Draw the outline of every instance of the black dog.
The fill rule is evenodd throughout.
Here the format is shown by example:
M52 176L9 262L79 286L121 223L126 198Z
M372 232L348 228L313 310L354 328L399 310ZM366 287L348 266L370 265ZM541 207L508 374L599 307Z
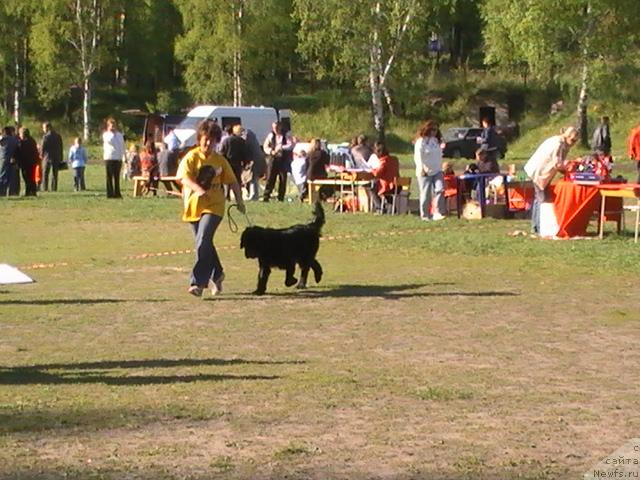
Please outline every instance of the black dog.
M315 219L307 225L296 225L283 229L264 228L255 226L249 227L242 234L240 247L244 249L246 258L259 258L259 270L257 288L253 293L260 295L265 293L268 280L272 266L286 270L285 286L291 286L298 282L297 288L301 289L306 288L307 279L309 268L313 270L316 283L321 281L323 271L315 257L319 248L320 231L325 222L325 218L323 209L319 202L315 203L313 214ZM301 267L301 276L299 282L294 276L296 263Z

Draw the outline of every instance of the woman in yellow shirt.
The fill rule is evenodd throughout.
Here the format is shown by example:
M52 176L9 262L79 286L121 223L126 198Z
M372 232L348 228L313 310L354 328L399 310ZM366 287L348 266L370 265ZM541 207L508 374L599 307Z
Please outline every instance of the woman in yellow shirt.
M190 286L187 292L200 297L212 280L212 295L221 294L224 277L223 268L213 242L213 237L224 215L225 203L224 185L229 185L234 194L239 211L245 213L240 187L230 166L226 159L214 151L221 138L221 128L212 120L205 120L198 125L197 138L198 144L185 155L180 164L177 175L181 180L183 188L182 192L184 207L182 220L191 223L195 238L196 250L196 261L192 271Z

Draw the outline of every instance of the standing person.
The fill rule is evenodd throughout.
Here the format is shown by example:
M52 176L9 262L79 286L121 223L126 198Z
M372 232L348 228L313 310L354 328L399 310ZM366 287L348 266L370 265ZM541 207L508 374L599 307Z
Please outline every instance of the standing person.
M9 193L16 160L19 143L18 139L12 134L12 127L5 126L0 137L0 197L5 197Z
M330 164L330 156L322 147L321 140L318 138L311 139L309 151L307 155L307 166L306 177L307 181L312 180L327 179L327 169ZM320 198L323 199L333 194L333 188L329 186L320 187ZM302 195L303 200L308 196L308 183L305 183Z
M15 156L10 165L10 179L8 195L11 196L19 196L21 187L20 176L20 168L18 154L19 156L19 145L15 155ZM18 140L18 146L19 144L19 138L16 132L15 127L11 126L10 131L11 135Z
M215 152L216 146L221 137L221 128L213 120L204 120L197 128L197 146L191 149L182 160L179 166L177 175L181 180L183 187L183 202L184 208L182 220L190 223L195 237L196 253L196 261L192 271L188 293L200 297L211 281L213 282L212 295L222 293L222 283L225 277L223 268L213 242L216 230L223 218L225 207L224 185L229 185L234 194L239 211L245 213L240 187L227 160Z
M58 174L60 166L63 160L63 144L61 136L54 130L50 122L43 122L42 129L44 134L41 145L42 159L44 163L44 173L43 182L44 180L43 190L48 191L50 185L51 191L57 191L58 181ZM49 186L49 177L51 174L51 182Z
M444 219L445 206L444 191L444 175L442 169L442 159L441 136L438 126L434 121L428 120L418 130L414 145L414 156L415 170L419 188L420 213L421 219L427 221ZM432 212L432 203L436 204Z
M157 154L154 142L150 137L146 142L144 147L140 154L141 175L147 178L146 187L147 191L152 191L154 196L157 196L158 178L158 161Z
M525 165L524 170L533 182L535 195L532 210L532 233L536 234L540 234L540 205L550 199L550 185L553 178L558 171L563 171L566 165L566 158L568 153L571 148L579 139L579 134L575 127L570 126L563 130L561 134L549 138L540 145Z
M131 180L135 176L141 175L140 158L138 151L138 146L132 142L129 147L125 157L126 169L126 173L127 178Z
M157 154L158 164L158 174L160 178L164 177L175 176L177 171L177 151L169 150L168 147L165 143L160 143L160 149ZM178 185L171 181L167 180L161 180L168 192L173 192L174 188L174 185L179 189Z
M264 202L268 202L275 185L276 179L278 179L278 192L277 197L278 201L283 201L286 193L287 181L287 175L290 170L290 164L292 160L292 151L295 144L289 132L283 132L282 125L279 121L272 124L272 131L265 140L263 147L265 152L270 158L268 165L267 181L263 198Z
M74 192L82 191L86 190L85 179L85 170L88 159L87 152L82 144L82 140L79 136L74 139L74 144L70 148L68 157L74 172Z
M36 141L31 136L28 128L22 127L19 130L19 139L18 160L25 185L25 196L37 196L36 169L40 162L40 157Z
M242 184L248 191L248 199L256 202L259 198L259 180L265 173L267 168L265 158L265 154L254 132L249 129L245 129L244 134L245 141L247 142L247 149L249 157L249 162L245 165L243 177L247 180L242 180Z
M384 195L392 193L397 186L394 183L395 179L399 177L399 160L394 156L390 155L384 143L380 142L376 142L374 146L374 152L379 160L379 166L371 171L374 177L370 194L374 211L379 211L381 207L381 202Z
M179 150L180 146L180 141L174 131L174 129L171 129L168 134L164 137L163 142L167 145L167 149L172 152L175 151Z
M292 153L293 157L291 164L291 173L292 179L298 190L300 200L303 200L306 194L308 163L308 155L305 150L306 146L296 141L296 145Z
M123 135L118 130L116 120L110 117L106 122L106 128L102 135L103 143L103 159L105 163L106 177L106 184L107 198L122 198L120 190L120 173L125 156L125 144Z
M230 133L226 138L221 148L220 152L228 161L232 169L237 180L239 181L244 165L248 163L248 158L247 145L245 139L242 137L243 131L242 125L238 124L232 127Z
M627 151L630 158L635 161L638 173L637 183L640 183L640 124L633 128L630 132L627 143Z
M477 140L481 149L486 152L486 163L489 171L484 171L480 169L481 173L493 173L493 170L497 169L497 173L499 173L499 168L497 160L498 158L498 134L494 124L489 118L485 117L480 121L483 128L481 136Z
M606 156L610 155L612 146L610 131L609 118L608 116L602 116L599 124L594 131L592 139L592 150L598 152L603 152Z

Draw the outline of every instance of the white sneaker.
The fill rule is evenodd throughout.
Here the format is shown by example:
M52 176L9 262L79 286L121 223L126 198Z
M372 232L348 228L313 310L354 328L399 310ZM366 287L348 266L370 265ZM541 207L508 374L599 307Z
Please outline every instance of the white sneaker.
M432 217L433 220L436 221L442 220L446 218L445 216L439 213L434 213Z
M223 272L218 278L217 280L213 281L213 285L211 291L212 296L220 295L223 291L223 286L222 284L225 278L225 274Z

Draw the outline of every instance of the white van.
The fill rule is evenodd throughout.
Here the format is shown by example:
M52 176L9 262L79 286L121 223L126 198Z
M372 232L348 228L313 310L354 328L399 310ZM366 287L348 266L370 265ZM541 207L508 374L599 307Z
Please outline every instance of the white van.
M199 123L206 119L215 119L223 129L230 125L240 124L246 129L252 129L261 145L271 131L272 122L282 121L283 129L289 131L291 127L291 118L289 110L277 110L272 107L242 107L204 105L193 108L186 117L173 131L179 140L181 149L196 146L196 130Z

